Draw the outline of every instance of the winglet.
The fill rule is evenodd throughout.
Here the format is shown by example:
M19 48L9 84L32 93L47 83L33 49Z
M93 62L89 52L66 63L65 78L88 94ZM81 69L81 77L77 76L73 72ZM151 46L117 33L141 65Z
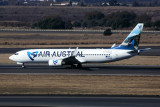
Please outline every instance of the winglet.
M112 48L116 46L116 43L115 43L110 47Z
M76 56L78 52L78 47L77 47L74 52L73 55L74 56Z

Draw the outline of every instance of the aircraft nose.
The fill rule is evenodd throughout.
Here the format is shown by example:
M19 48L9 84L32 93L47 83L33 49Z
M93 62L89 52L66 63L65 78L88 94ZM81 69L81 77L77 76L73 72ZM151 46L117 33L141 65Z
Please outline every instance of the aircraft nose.
M13 61L14 61L13 55L12 55L8 58Z

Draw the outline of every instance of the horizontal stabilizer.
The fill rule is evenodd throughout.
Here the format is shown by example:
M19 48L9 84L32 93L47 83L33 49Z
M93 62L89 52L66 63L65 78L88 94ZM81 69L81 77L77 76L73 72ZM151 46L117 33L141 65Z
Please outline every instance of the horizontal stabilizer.
M151 49L152 48L147 48L143 49L140 49L138 50L138 54L140 54L140 52L145 51L147 51Z
M146 51L150 50L152 48L146 48L144 49L140 49L138 50L139 52Z

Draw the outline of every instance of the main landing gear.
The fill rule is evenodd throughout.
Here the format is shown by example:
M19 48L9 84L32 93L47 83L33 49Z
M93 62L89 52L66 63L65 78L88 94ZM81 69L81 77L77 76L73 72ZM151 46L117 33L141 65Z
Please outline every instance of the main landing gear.
M73 69L78 68L78 69L82 68L82 64L73 65L75 64L71 65L72 70Z
M78 68L82 68L82 64L78 64L77 67Z

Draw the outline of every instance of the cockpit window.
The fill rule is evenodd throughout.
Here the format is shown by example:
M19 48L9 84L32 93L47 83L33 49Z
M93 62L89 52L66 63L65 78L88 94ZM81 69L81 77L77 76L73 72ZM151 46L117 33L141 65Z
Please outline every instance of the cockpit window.
M18 55L18 53L15 53L15 55Z

